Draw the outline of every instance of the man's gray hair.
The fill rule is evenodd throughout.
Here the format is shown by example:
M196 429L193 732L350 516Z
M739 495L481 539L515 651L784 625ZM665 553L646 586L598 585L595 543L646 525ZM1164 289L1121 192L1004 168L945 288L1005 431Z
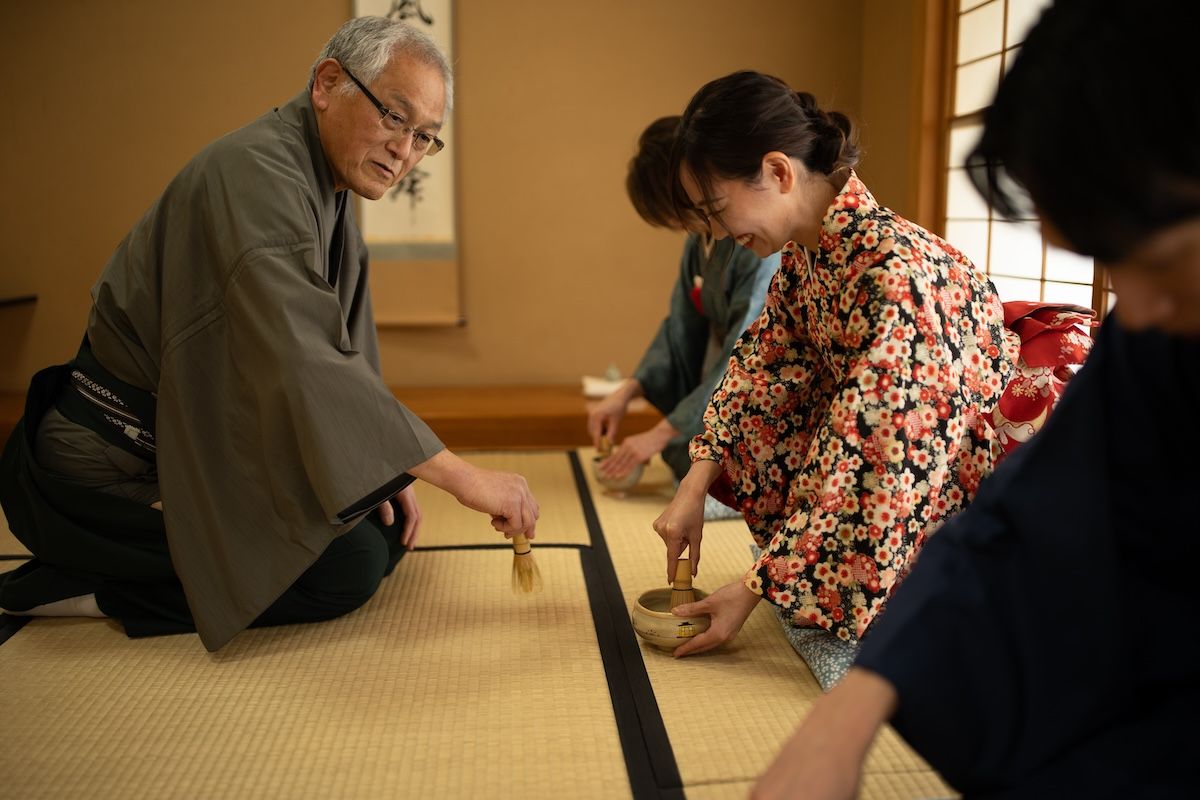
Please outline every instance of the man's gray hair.
M374 16L365 16L350 19L331 37L314 63L310 75L309 87L310 91L315 80L317 66L327 58L334 58L366 85L377 78L394 56L404 54L439 70L444 80L446 111L451 110L453 103L453 78L450 64L435 42L426 34L402 22ZM336 90L347 94L358 91L350 81L343 81Z

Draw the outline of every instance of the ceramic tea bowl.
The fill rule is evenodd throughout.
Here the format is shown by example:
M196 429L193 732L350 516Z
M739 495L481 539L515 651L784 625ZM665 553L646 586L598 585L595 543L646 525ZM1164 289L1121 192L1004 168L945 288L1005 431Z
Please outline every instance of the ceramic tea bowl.
M650 644L663 649L672 651L689 639L707 630L710 624L710 618L707 614L691 617L679 617L670 612L670 603L672 590L669 586L644 592L634 604L631 614L631 619L635 632ZM693 589L696 600L700 600L707 596L704 591Z

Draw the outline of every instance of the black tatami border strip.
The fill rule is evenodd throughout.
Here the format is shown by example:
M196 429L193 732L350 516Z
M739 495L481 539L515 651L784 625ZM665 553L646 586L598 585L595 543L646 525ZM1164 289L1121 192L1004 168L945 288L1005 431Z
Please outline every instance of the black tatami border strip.
M683 800L682 780L631 622L619 582L578 454L568 450L568 457L591 542L590 546L574 544L545 544L538 548L573 549L579 552L589 603L634 800ZM31 617L2 614L0 618L0 646L30 621ZM414 552L512 549L508 543L416 547ZM29 556L0 556L0 560L25 560Z
M0 645L2 645L30 621L33 617L23 616L15 616L7 614L0 614Z
M535 548L571 549L579 551L586 590L634 800L683 800L682 780L631 622L619 582L578 454L568 450L568 456L590 539L591 545L559 543L541 545L534 540ZM434 552L512 549L508 543L419 546L413 552Z
M620 585L578 455L574 450L568 454L592 545L591 549L580 550L587 592L631 786L635 800L655 798L683 800L682 780L632 625Z
M2 613L0 617L0 646L6 642L29 622L33 618L26 616L19 616ZM0 562L7 561L26 561L32 558L32 555L0 554ZM7 572L10 568L3 568L0 572Z
M512 550L512 545L508 543L494 544L443 545L423 546L416 546L412 552L474 551L479 550ZM585 549L587 545L572 543L550 543L542 544L535 538L532 543L536 549L570 549L574 550Z

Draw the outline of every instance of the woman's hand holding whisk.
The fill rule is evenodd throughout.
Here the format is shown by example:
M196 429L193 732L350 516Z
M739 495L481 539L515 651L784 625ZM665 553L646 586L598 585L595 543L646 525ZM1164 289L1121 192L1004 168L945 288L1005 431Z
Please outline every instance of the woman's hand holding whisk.
M672 581L675 575L676 563L685 550L689 551L691 559L691 572L693 576L697 573L703 529L703 497L698 500L682 496L682 490L653 523L653 527L667 545L667 581Z
M684 550L688 550L691 561L691 575L697 575L703 532L703 522L704 500L708 487L722 471L718 463L710 461L698 461L693 463L688 473L681 482L675 496L665 510L653 523L653 527L667 545L667 582L671 583L676 573L676 562Z

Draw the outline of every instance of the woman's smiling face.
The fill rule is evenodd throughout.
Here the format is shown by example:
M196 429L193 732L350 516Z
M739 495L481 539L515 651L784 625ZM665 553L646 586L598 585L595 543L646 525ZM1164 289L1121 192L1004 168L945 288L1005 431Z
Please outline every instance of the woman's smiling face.
M738 179L712 178L707 195L692 171L685 166L680 173L680 182L692 205L708 222L714 239L730 237L762 258L766 257L782 249L792 237L788 216L790 205L776 183L770 180L746 181Z

